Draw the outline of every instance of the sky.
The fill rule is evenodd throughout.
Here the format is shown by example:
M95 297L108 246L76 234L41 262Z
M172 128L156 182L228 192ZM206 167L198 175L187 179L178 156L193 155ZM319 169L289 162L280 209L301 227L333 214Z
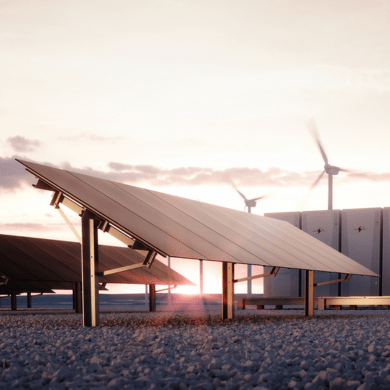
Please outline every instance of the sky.
M261 215L271 212L327 209L327 181L325 176L311 193L310 188L323 169L324 162L306 123L313 117L330 164L351 170L334 177L334 209L390 207L390 51L390 3L386 0L253 1L199 0L195 1L145 0L24 1L2 0L0 4L0 127L0 233L57 239L74 240L73 234L57 212L50 205L50 193L34 189L31 185L37 181L14 159L19 158L240 210L244 209L243 200L232 187L232 182L249 198L266 195L251 212ZM220 263L205 263L205 292L220 292ZM198 283L198 261L172 259L172 267ZM132 287L113 288L115 292L140 291ZM68 212L69 219L79 228L79 217ZM102 235L100 243L120 244ZM253 292L262 292L262 282L257 280ZM244 292L246 283L240 283L235 291ZM245 267L236 272L244 275Z

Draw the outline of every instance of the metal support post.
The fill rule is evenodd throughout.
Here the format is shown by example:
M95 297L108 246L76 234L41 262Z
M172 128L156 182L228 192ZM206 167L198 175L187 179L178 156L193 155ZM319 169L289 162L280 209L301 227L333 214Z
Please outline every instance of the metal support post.
M317 298L317 310L324 310L326 309L325 302L325 298Z
M203 275L203 260L201 260L199 261L200 269L200 294L202 297L204 292Z
M305 270L305 316L314 316L314 276L315 272L310 270Z
M75 282L74 288L73 291L73 308L75 311L75 313L80 314L82 313L82 291L81 282Z
M171 290L169 287L168 292L168 304L170 305L172 301ZM171 261L170 256L167 257L168 261L168 266L170 270L171 268Z
M11 293L11 309L12 311L16 311L17 309L17 299L16 292L13 290Z
M83 325L85 326L94 327L99 325L99 288L98 277L96 274L98 267L98 249L97 222L94 218L94 215L88 211L85 211L82 217L82 269L83 308Z
M72 305L74 311L76 308L76 283L75 281L74 286L72 292Z
M304 272L303 270L299 269L298 272L298 296L301 297L302 297L303 294L302 289L303 291L302 278L302 272Z
M249 298L252 294L252 280L250 279L248 279L247 284L247 294ZM247 276L250 277L252 276L252 267L251 265L247 265Z
M31 292L27 292L27 308L31 308L32 307L31 298Z
M156 287L154 284L150 284L149 287L149 311L152 312L156 312Z
M222 265L222 319L233 319L234 317L234 263L227 263L223 262Z

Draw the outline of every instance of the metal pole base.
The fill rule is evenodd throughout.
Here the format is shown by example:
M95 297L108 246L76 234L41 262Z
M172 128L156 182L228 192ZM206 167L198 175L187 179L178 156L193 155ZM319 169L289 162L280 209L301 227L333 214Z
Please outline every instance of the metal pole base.
M149 286L149 311L152 312L156 312L156 286L152 284L150 285Z
M314 271L306 270L305 271L305 316L314 316Z
M234 317L234 263L227 263L223 262L222 265L222 320L229 319L233 319Z
M12 311L16 311L17 309L17 296L15 291L12 291L11 294L11 309Z

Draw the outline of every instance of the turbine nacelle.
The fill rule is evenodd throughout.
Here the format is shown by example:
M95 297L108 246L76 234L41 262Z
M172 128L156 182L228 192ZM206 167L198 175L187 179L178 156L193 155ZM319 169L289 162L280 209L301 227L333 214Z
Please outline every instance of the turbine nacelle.
M338 175L341 169L339 167L333 166L329 164L325 164L324 167L324 169L327 174L334 175Z
M251 200L246 199L248 200L245 200L245 203L247 207L256 207L256 203L257 204L255 200L251 199Z

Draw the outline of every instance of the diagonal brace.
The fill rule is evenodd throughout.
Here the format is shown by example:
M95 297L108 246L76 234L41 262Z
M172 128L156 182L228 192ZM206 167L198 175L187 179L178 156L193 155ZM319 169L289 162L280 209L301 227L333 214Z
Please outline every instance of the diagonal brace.
M325 285L329 284L334 283L345 281L349 281L352 276L352 274L347 274L345 277L340 279L328 281L319 283L315 283L313 287Z
M96 273L97 276L104 276L112 274L119 273L139 268L145 267L150 268L155 258L157 253L153 251L149 251L143 263L132 264L132 265L117 268Z
M264 277L271 276L276 276L280 268L281 267L273 267L271 271L271 272L263 274L257 275L252 276L238 279L234 279L234 283L236 283L251 280Z
M62 217L68 225L70 229L71 229L74 234L79 242L82 243L82 239L81 237L75 228L66 215L60 207L58 204L57 209Z
M9 277L4 274L0 272L0 285L7 285L10 280Z
M155 293L165 291L173 289L176 289L177 286L175 284L172 288L170 285L170 287L158 290L154 291L157 292Z
M99 277L117 273L119 273L135 269L144 267L145 265L142 263L137 263L139 264L135 264L127 266L117 268L96 273Z
M58 210L60 214L74 234L79 242L82 243L82 239L80 235L74 227L73 225L62 209L61 210L60 204L62 204L66 206L81 215L83 211L83 209L78 205L64 196L62 192L57 191L53 193L52 199L50 205L54 206L54 208Z

